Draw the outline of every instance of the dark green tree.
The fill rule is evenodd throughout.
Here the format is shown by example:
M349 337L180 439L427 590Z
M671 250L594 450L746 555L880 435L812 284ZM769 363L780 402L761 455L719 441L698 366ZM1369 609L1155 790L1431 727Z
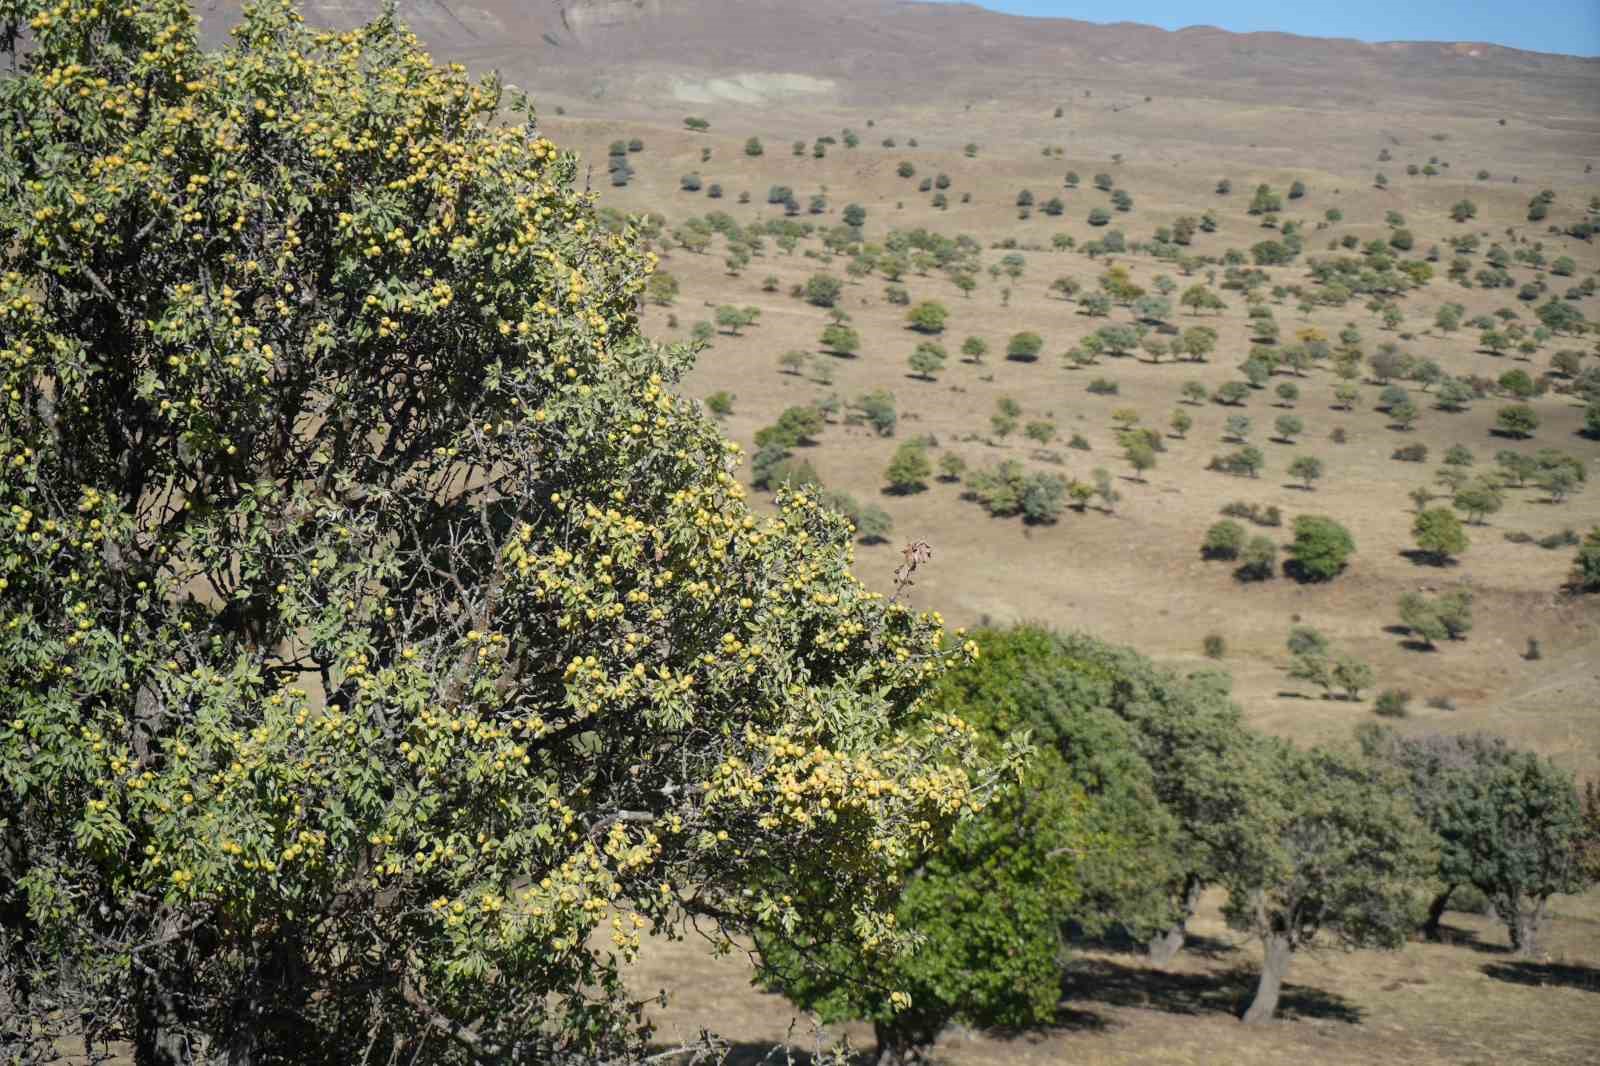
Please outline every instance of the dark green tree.
M1507 752L1503 758L1485 759L1452 780L1436 825L1448 861L1440 870L1445 883L1461 881L1471 884L1486 896L1506 927L1514 952L1524 958L1538 955L1540 932L1551 895L1582 892L1593 881L1578 852L1585 828L1572 776L1532 752Z
M860 346L860 338L857 330L841 323L830 323L823 328L819 340L819 344L823 351L847 356L856 354Z
M1533 408L1525 404L1515 404L1500 408L1496 416L1496 430L1504 435L1519 439L1525 439L1534 435L1540 424L1540 418Z
M889 437L894 435L898 420L895 399L892 393L884 390L877 390L861 395L849 405L852 417L859 421L865 421L880 437Z
M928 334L938 334L943 332L949 313L943 304L934 301L922 301L907 312L907 324L914 330Z
M927 447L919 441L908 440L899 446L885 471L885 479L891 492L902 495L920 492L926 489L927 479L932 476L933 468L927 454Z
M1006 356L1009 360L1028 362L1036 360L1043 346L1043 341L1039 334L1031 332L1020 332L1012 336L1007 343Z
M1237 522L1230 519L1225 519L1213 524L1207 531L1202 544L1202 555L1207 559L1235 560L1244 546L1247 538L1246 530Z
M1577 550L1569 580L1570 587L1580 592L1593 592L1600 591L1600 526L1596 526L1587 534Z
M803 293L806 302L815 306L825 308L834 307L843 291L843 282L835 276L825 273L817 273L810 276L804 284Z
M1290 464L1287 471L1290 476L1302 482L1305 488L1309 490L1313 488L1315 482L1323 477L1323 465L1321 460L1314 456L1302 455L1296 457Z
M846 944L816 946L767 934L761 940L767 982L829 1021L856 1018L873 1021L882 1063L901 1063L919 1055L951 1021L1017 1027L1049 1022L1059 998L1062 943L1073 936L1096 936L1115 928L1143 936L1170 923L1183 876L1178 822L1162 801L1155 770L1143 755L1143 735L1115 706L1120 685L1141 686L1149 666L1141 660L1104 662L1076 654L1075 641L1035 627L973 633L982 653L972 667L955 672L928 699L934 718L960 721L976 731L981 746L1000 748L1017 732L1027 730L1035 751L1020 783L965 824L947 849L911 869L897 914L899 925L926 938L920 949L885 971L871 966ZM909 1010L891 999L894 989L909 994Z
M1430 508L1422 511L1415 516L1412 532L1418 549L1437 565L1444 565L1468 548L1470 541L1462 524L1455 511L1449 508Z
M1150 956L1157 965L1165 965L1184 944L1186 921L1205 885L1217 882L1227 857L1224 827L1242 811L1249 786L1237 770L1249 739L1240 724L1240 709L1229 699L1227 675L1203 673L1184 679L1157 667L1133 650L1111 646L1086 635L1058 636L1062 656L1071 668L1055 681L1079 706L1104 708L1129 725L1137 739L1135 750L1152 769L1157 799L1179 826L1173 864L1153 869L1153 877L1128 881L1129 900L1138 885L1167 894L1178 920L1151 937ZM1128 924L1136 933L1155 924L1155 908L1138 908L1149 916Z
M1482 526L1485 517L1498 512L1503 506L1504 494L1496 485L1480 480L1474 483L1463 486L1456 491L1453 497L1453 506L1467 514L1469 521Z
M1261 938L1265 959L1256 992L1242 1018L1248 1024L1272 1019L1293 957L1324 935L1348 947L1400 948L1417 924L1416 888L1431 869L1430 838L1397 784L1398 775L1369 760L1330 750L1301 751L1283 741L1263 739L1256 744L1254 758L1238 769L1246 779L1246 810L1219 827L1228 859L1221 871L1221 882L1229 891L1224 913L1231 926Z
M1271 538L1258 535L1249 540L1240 555L1240 565L1235 572L1235 577L1242 581L1260 581L1272 578L1276 572L1276 565L1278 546Z
M947 353L943 346L933 342L922 342L917 345L908 360L911 370L924 380L933 381L936 374L944 368L948 358Z
M1355 550L1353 538L1342 525L1330 518L1320 516L1304 515L1297 518L1293 525L1294 538L1288 551L1295 565L1296 576L1308 581L1326 581L1340 573Z

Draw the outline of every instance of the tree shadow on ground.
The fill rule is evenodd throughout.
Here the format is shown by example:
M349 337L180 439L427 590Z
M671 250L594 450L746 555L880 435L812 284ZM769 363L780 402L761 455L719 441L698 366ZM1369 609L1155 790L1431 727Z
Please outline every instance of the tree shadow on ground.
M720 1058L712 1057L696 1060L687 1055L672 1061L682 1064L698 1061L706 1066L809 1066L817 1062L834 1061L825 1053L821 1056L803 1046L772 1041L729 1042L724 1056ZM872 1061L872 1047L860 1048L852 1046L852 1053L846 1061L861 1066L868 1066ZM803 1036L797 1032L796 1040L804 1040Z
M1142 958L1146 955L1147 941L1122 927L1115 926L1096 935L1088 935L1077 925L1069 924L1069 944L1074 951L1092 951L1121 954ZM1197 934L1190 932L1184 936L1182 952L1211 960L1218 960L1236 954L1239 950L1237 943L1228 939Z
M1050 1028L1059 1031L1084 1032L1103 1032L1111 1029L1111 1023L1102 1015L1090 1010L1083 1010L1063 1004L1057 1007Z
M1439 569L1453 568L1459 565L1459 561L1453 558L1418 549L1402 549L1398 554L1405 558L1415 566Z
M1491 943L1483 940L1478 932L1449 924L1440 924L1437 941L1442 944L1465 947L1480 953L1502 955L1510 954L1510 949L1507 945Z
M1236 955L1240 950L1237 944L1224 939L1190 933L1185 938L1182 951L1215 961Z
M1100 1003L1112 1006L1152 1009L1179 1015L1224 1014L1237 1017L1249 1002L1258 976L1253 968L1238 968L1217 972L1195 973L1166 972L1135 965L1124 965L1105 959L1077 959L1070 965L1063 982L1064 995L1076 1005ZM1285 982L1277 1015L1282 1018L1303 1018L1359 1024L1364 1016L1362 1009L1334 993Z
M1600 968L1582 965L1570 964L1523 962L1487 963L1480 969L1484 974L1497 980L1537 987L1561 987L1578 989L1600 994Z
M1438 650L1436 645L1412 637L1413 631L1410 627L1402 624L1396 624L1383 627L1385 633L1405 638L1400 641L1400 647L1409 651L1425 653L1430 653Z
M1324 584L1333 578L1324 577L1309 570L1297 559L1290 559L1283 564L1282 569L1284 575L1300 584L1307 585ZM1343 572L1343 566L1339 572Z

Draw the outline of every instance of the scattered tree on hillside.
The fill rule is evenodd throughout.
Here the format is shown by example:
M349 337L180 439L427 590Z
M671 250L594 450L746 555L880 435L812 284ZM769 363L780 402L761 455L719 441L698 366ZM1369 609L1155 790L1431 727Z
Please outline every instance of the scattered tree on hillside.
M889 437L894 435L898 421L896 403L893 394L884 390L876 390L861 395L849 405L852 421L865 422L881 437Z
M1466 884L1479 889L1507 928L1514 952L1521 957L1535 957L1549 899L1553 894L1582 892L1600 873L1586 858L1584 849L1594 845L1572 777L1535 753L1512 750L1502 739L1483 735L1404 738L1374 726L1359 733L1364 751L1403 770L1409 777L1411 802L1436 839L1437 879L1442 887L1429 909L1424 931L1436 936L1440 917L1455 887Z
M1323 465L1320 459L1307 455L1302 455L1295 458L1289 466L1287 471L1289 475L1301 481L1307 490L1312 489L1315 482L1323 476Z
M1504 494L1497 485L1481 480L1474 483L1462 486L1454 494L1452 503L1457 509L1467 514L1470 522L1481 526L1487 516L1498 512L1503 506Z
M800 350L792 349L783 353L779 358L779 364L783 372L795 376L799 376L812 359L810 353Z
M825 308L834 307L843 291L843 282L835 276L825 273L817 273L810 276L804 284L803 293L806 302L815 306Z
M1009 397L1001 397L996 402L996 411L991 416L991 427L996 437L1002 440L1016 429L1021 411L1020 405L1013 399Z
M927 454L926 446L918 441L906 441L898 447L885 472L885 479L891 492L904 495L923 491L926 487L926 481L932 474L932 466Z
M1569 584L1576 591L1590 593L1600 591L1600 526L1595 526L1585 537L1575 554L1572 571L1569 576Z
M1505 435L1519 439L1524 439L1533 436L1540 424L1539 417L1532 407L1525 404L1515 404L1501 408L1496 414L1496 430Z
M924 301L911 308L907 315L908 326L916 331L929 334L938 334L943 332L949 313L943 305L935 301Z
M1006 358L1014 361L1031 362L1036 360L1043 346L1043 340L1037 333L1024 331L1013 335L1007 343Z
M1419 550L1426 554L1436 565L1444 565L1466 550L1470 543L1469 539L1455 511L1449 508L1434 508L1420 511L1414 520L1412 532Z
M913 372L926 381L933 381L937 373L943 369L947 360L947 353L943 346L932 342L922 342L916 346L908 361Z
M1428 837L1389 773L1372 763L1329 750L1301 751L1283 741L1262 739L1247 771L1250 781L1247 811L1218 827L1228 861L1222 867L1221 882L1229 891L1224 913L1230 925L1261 938L1266 953L1257 989L1242 1019L1247 1023L1262 1023L1273 1017L1293 955L1325 934L1350 947L1400 948L1415 925L1412 892L1429 868Z
M1272 578L1276 572L1278 545L1270 538L1262 535L1258 535L1249 539L1240 556L1240 565L1235 572L1235 577L1241 581L1262 581Z
M860 338L856 330L842 323L830 323L823 328L819 340L819 345L823 351L845 356L852 356L859 350Z
M1304 580L1317 581L1329 580L1341 571L1355 550L1355 544L1347 530L1335 520L1321 516L1304 515L1297 518L1293 525L1294 538L1289 551L1298 572Z

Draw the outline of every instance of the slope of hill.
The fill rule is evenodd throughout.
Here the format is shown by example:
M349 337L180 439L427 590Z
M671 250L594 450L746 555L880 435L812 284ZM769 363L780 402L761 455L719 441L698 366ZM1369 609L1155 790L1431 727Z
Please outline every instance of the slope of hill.
M1134 23L1096 24L1069 19L1014 17L966 4L936 4L891 0L811 0L803 5L772 0L553 0L533 5L508 0L402 0L400 14L440 55L498 69L529 89L559 86L575 96L657 93L685 75L734 77L793 75L826 81L839 102L854 105L997 99L1054 94L1089 104L1083 90L1171 93L1242 102L1270 100L1316 106L1373 106L1395 96L1516 112L1600 110L1600 60L1536 53L1478 43L1368 43L1269 33L1236 34L1203 25L1172 32ZM340 28L361 23L381 9L378 0L308 0L307 20ZM222 29L238 14L237 0L211 0L205 7L210 30ZM744 102L763 103L771 94L756 93Z

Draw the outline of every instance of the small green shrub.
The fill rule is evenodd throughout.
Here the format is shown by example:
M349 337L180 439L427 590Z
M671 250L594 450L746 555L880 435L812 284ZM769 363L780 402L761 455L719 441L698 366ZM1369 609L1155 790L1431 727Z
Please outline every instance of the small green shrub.
M1233 560L1237 558L1247 539L1244 527L1231 520L1225 519L1212 525L1207 531L1202 544L1202 556L1208 559Z
M1378 715L1386 717L1406 717L1409 713L1409 704L1412 696L1407 690L1387 689L1379 693L1376 699L1374 709Z
M1413 443L1398 448L1392 454L1392 459L1409 462L1426 462L1429 452L1427 445L1420 443Z
M1282 525L1282 512L1276 505L1259 505L1241 501L1233 501L1220 508L1220 513L1229 517L1243 518L1257 525L1268 527L1278 527Z

